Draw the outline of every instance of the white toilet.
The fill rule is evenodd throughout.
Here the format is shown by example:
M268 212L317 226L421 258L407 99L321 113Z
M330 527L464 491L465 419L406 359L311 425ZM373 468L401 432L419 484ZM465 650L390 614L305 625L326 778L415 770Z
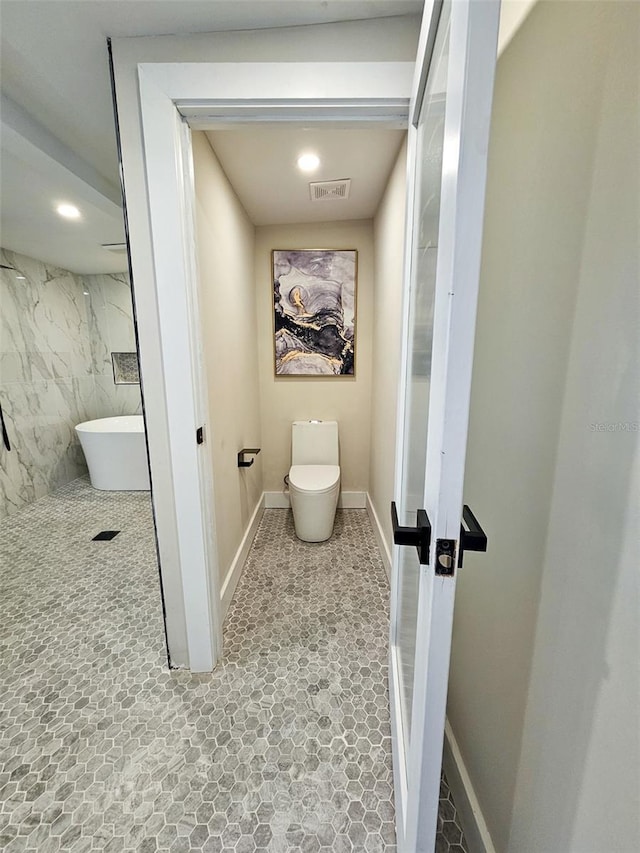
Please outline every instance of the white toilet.
M292 428L292 463L289 473L289 492L296 534L299 539L309 542L319 542L329 539L332 533L340 488L338 425L335 421L312 421L293 421Z

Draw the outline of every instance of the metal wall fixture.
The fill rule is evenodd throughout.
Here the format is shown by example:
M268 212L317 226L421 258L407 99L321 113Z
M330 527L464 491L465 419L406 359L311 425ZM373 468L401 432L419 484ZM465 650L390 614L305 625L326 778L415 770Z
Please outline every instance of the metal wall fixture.
M238 468L246 468L252 466L255 460L255 458L248 460L244 456L249 455L255 456L260 453L260 448L245 448L238 452L237 457Z

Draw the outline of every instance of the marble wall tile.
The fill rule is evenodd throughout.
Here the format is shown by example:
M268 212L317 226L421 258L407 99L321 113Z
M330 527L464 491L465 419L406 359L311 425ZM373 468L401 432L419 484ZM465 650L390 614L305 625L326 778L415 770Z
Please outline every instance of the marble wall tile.
M74 426L85 421L93 419L97 417L96 412L97 407L95 377L88 377L76 378L72 380L76 406L75 415L78 419L74 421Z
M89 294L89 299L87 305L89 326L91 337L92 374L96 375L105 373L110 358L109 349L109 332L104 300L103 290L98 281L102 276L85 276L86 288Z
M112 415L141 413L141 397L139 385L131 385L126 391L114 382L112 352L136 352L131 292L128 275L122 273L84 276L85 285L90 294L89 320L93 370L96 380L96 389L98 408L96 417L105 417Z
M2 269L0 279L0 353L18 355L22 367L18 381L39 381L54 378L68 378L92 374L92 359L85 289L80 278L68 272L11 252L3 251L0 255L0 263L15 269Z
M0 384L6 384L14 382L22 382L29 381L31 368L28 353L22 352L0 351ZM0 346L2 346L2 338L0 338ZM0 300L3 294L0 291ZM2 304L0 303L0 313Z
M0 398L12 451L0 448L0 514L7 515L85 473L87 468L74 428L75 424L87 419L94 394L93 381L91 377L85 379L49 380L0 386Z
M80 276L12 252L0 250L0 264L11 269L0 269L0 399L12 445L11 452L0 447L0 517L6 516L64 484L86 473L86 463L74 429L76 424L99 417L141 412L140 386L118 386L114 384L111 357L111 351L135 351L131 294L127 274Z
M111 352L134 352L136 348L133 322L131 293L127 274L121 274L84 276L83 279L90 294L91 305L89 319L91 330L92 355L95 374L112 374Z
M139 385L115 385L112 375L98 375L94 377L96 400L94 417L106 417L118 415L142 414L142 407L140 389Z

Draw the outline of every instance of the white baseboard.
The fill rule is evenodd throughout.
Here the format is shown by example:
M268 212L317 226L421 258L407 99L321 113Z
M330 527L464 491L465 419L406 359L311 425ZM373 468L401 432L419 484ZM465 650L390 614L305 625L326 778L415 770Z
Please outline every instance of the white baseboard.
M392 557L380 523L378 515L372 502L369 494L367 492L366 499L366 507L372 524L383 563L388 579L391 577Z
M288 509L290 506L288 492L282 491L264 491L264 505L266 509Z
M242 540L221 589L221 619L224 620L246 561L247 557L265 508L265 496L263 492L256 506Z
M443 767L446 775L465 836L469 853L496 853L488 828L485 821L476 795L450 724L447 719L445 727L445 736L443 756Z
M357 509L366 509L366 493L362 491L342 491L338 503L338 508ZM290 504L288 492L282 491L264 492L265 508L289 508Z
M338 508L349 509L366 509L366 492L362 491L343 491L338 502Z

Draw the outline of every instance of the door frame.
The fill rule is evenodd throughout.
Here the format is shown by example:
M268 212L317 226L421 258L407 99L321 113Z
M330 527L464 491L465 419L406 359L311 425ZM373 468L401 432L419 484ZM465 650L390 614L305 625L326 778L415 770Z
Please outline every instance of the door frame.
M201 672L212 671L221 655L220 585L214 534L212 530L214 487L209 446L195 444L195 431L207 418L206 379L202 361L202 338L199 320L195 213L190 124L199 129L225 123L292 121L318 122L407 123L414 66L413 62L138 63L138 86L144 166L144 187L127 180L128 155L126 139L121 148L128 211L143 204L150 234L159 331L159 344L163 368L163 406L166 417L169 453L161 455L149 441L150 468L168 465L171 478L177 566L161 561L161 573L178 572L182 594L189 669ZM140 357L143 380L146 360L154 357L140 337ZM158 540L162 551L163 527L158 527ZM171 637L168 630L169 653L171 657Z

